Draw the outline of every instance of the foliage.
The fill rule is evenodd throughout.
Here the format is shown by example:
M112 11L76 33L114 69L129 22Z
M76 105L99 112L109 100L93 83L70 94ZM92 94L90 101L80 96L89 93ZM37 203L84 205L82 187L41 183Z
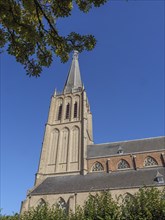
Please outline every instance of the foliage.
M74 50L78 50L80 53L84 50L91 50L95 47L96 41L93 35L81 35L75 32L71 32L66 36L61 36L57 28L57 23L59 23L61 18L65 18L71 15L73 8L77 5L80 11L86 13L93 7L99 7L109 0L64 0L66 1L57 0L0 0L0 47L2 53L2 48L7 48L7 52L15 57L17 61L24 65L24 69L25 68L28 75L33 76L39 76L42 70L42 67L48 67L52 64L53 54L61 58L61 62L66 62L69 57L69 53Z
M11 215L13 216L5 215L0 215L0 220L19 220L19 214L15 213L17 214Z
M124 198L122 205L122 216L121 220L164 220L165 218L165 190L161 191L156 188L141 188L137 193L132 196L128 196Z
M105 192L98 194L94 196L90 195L83 207L77 207L76 212L74 213L70 211L69 216L66 211L61 209L56 206L51 207L46 204L33 208L21 215L16 214L13 216L0 216L0 220L165 220L165 189L161 191L156 188L141 188L138 192L133 195L122 197L122 202L119 200L114 200L109 192Z
M119 220L120 212L119 207L116 201L113 200L111 194L108 192L104 192L100 194L96 194L95 196L91 195L89 195L88 199L85 204L84 207L77 207L77 209L75 213L71 213L69 219L72 220Z
M54 219L61 220L67 220L68 218L66 211L58 208L59 207L54 206L50 207L46 204L44 204L40 206L37 206L37 208L33 208L26 212L22 215L20 216L20 220L35 220L33 219L38 220L56 220Z
M85 219L92 220L118 220L120 215L119 207L118 206L117 202L113 200L111 194L108 192L104 192L100 194L96 194L95 196L91 195L89 197L84 207L84 213Z

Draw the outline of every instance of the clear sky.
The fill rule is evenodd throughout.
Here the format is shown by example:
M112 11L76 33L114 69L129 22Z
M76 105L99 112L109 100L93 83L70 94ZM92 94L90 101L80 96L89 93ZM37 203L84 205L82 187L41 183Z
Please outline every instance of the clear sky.
M59 21L58 27L61 33L67 34L72 31L76 31L85 34L92 33L97 38L98 42L96 48L91 52L85 52L79 55L79 61L81 74L87 93L93 115L94 143L101 143L161 136L165 134L164 129L164 28L164 0L159 0L115 1L110 2L101 8L92 10L89 14L82 14L78 10L74 10L71 17ZM13 212L19 212L21 203L26 197L27 190L33 187L35 175L37 171L40 152L42 144L45 126L47 119L50 99L56 87L58 91L62 91L70 67L71 59L65 64L61 64L59 60L55 58L52 66L48 69L45 68L40 78L29 78L20 64L16 62L14 58L4 53L1 57L1 166L1 206L3 209L3 213L10 214Z

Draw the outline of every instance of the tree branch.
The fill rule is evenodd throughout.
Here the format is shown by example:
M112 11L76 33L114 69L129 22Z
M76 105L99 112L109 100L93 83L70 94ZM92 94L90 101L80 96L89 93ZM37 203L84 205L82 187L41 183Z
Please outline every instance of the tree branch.
M54 34L58 36L58 32L56 30L53 26L50 20L44 11L42 7L38 1L39 0L34 0L34 2L36 6L37 7L38 7L47 21L52 30L53 30Z

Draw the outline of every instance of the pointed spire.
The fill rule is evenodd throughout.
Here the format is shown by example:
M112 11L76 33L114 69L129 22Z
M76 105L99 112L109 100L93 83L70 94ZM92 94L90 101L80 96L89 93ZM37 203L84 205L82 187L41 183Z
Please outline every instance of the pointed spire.
M80 70L78 60L78 51L75 50L73 56L71 67L65 84L64 89L64 93L69 93L79 91L79 90L82 89L82 85L83 87L80 74Z

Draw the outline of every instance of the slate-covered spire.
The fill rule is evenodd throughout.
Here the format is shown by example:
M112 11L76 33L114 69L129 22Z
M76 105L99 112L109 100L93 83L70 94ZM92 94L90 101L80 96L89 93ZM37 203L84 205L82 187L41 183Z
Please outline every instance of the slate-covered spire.
M64 88L64 93L69 93L79 91L81 90L83 86L82 83L80 74L80 70L78 60L78 51L75 50L73 56L71 67L69 72L68 75Z

